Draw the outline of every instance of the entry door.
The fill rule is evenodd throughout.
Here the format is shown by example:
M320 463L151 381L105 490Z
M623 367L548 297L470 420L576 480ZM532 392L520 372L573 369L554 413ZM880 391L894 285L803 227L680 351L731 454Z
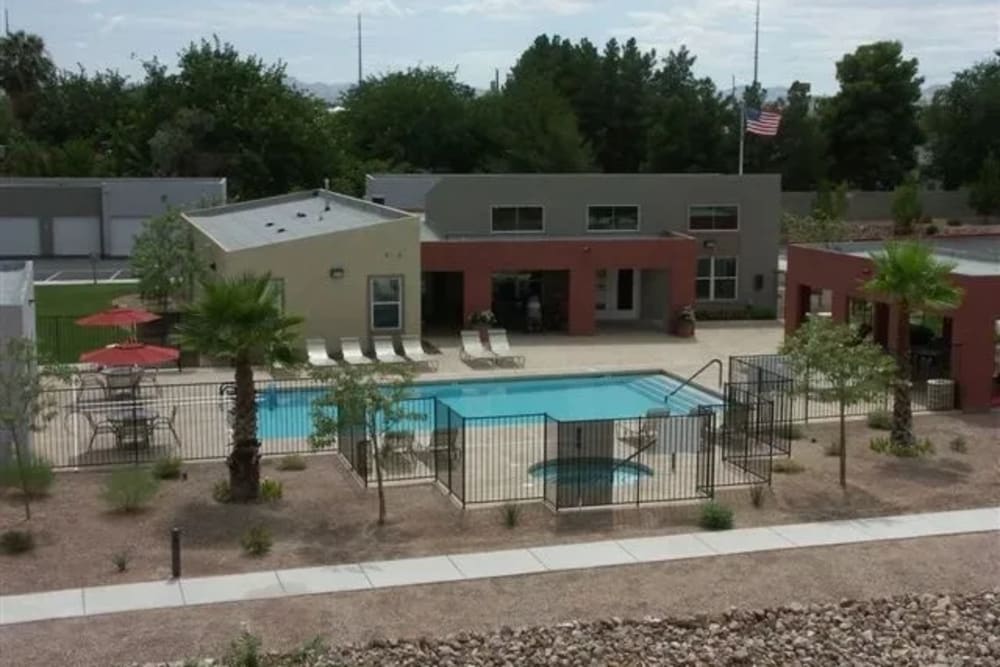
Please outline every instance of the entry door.
M597 271L595 284L596 290L596 318L603 320L621 320L636 319L638 315L638 307L639 273L633 269L602 269Z

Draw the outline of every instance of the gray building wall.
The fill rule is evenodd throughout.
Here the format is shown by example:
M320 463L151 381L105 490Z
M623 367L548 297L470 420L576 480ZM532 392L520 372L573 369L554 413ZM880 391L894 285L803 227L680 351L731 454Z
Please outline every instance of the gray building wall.
M424 211L426 197L431 188L437 183L441 176L437 174L401 174L385 173L366 175L365 190L365 199L372 201L378 200L386 206L409 211Z
M921 197L924 214L933 218L966 220L980 217L968 204L969 192L964 189L954 191L934 190L922 190ZM893 193L882 191L849 191L847 201L847 211L845 218L850 221L884 221L892 219L891 209ZM796 215L809 215L813 210L817 194L815 191L782 192L781 201L782 211Z
M755 306L772 309L776 307L776 277L781 209L780 176L767 174L737 175L694 174L508 174L504 175L443 175L427 194L425 211L428 223L442 239L469 237L530 237L531 233L491 233L491 211L493 206L538 205L544 207L544 230L538 237L638 238L673 233L687 234L699 240L699 256L738 257L738 295L736 301L700 302L700 306L738 307ZM635 232L587 232L587 206L634 205L639 207L639 230ZM735 205L739 207L739 230L702 232L688 230L688 208L699 205Z
M9 338L22 338L35 339L35 310L32 262L0 262L0 349L4 348ZM8 434L0 430L0 466L13 457ZM32 433L26 429L22 439L28 445L24 454L30 454ZM4 365L0 362L0 373L6 372Z
M0 229L0 238L9 238L13 234L38 236L37 252L29 255L39 257L66 256L88 256L93 249L105 257L125 257L130 253L132 240L147 219L165 212L170 207L187 209L226 202L226 179L181 179L163 178L137 179L54 178L22 179L0 179L0 225L16 225L19 229ZM68 248L57 242L56 225L73 223L77 228L70 237L74 245ZM12 251L0 244L0 258L26 256L23 252Z

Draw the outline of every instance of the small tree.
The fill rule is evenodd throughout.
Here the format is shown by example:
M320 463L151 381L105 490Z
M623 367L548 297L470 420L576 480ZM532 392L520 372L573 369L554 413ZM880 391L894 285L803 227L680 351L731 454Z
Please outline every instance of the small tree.
M798 216L786 213L782 219L782 230L786 243L832 243L844 240L847 236L846 227L842 219L824 215L804 216Z
M131 266L138 279L139 292L145 298L156 301L165 307L171 298L178 301L191 299L195 284L205 275L205 268L195 246L194 230L182 217L179 211L173 209L146 222L142 231L136 238L131 259Z
M977 213L984 216L1000 214L1000 162L994 153L990 153L983 162L977 180L970 185L969 204Z
M28 433L42 431L46 424L57 416L56 403L51 393L45 391L46 378L68 380L69 371L61 367L43 367L32 339L13 337L0 345L0 429L10 446L17 470L23 498L26 521L31 519L30 498L32 494L26 475L28 463Z
M895 369L895 361L877 345L865 340L859 340L856 333L847 325L813 317L783 343L782 352L787 355L796 378L795 386L803 388L823 401L835 402L839 406L840 485L846 488L846 439L845 416L847 407L884 395L891 383ZM810 382L810 376L818 376L822 382Z
M891 208L894 222L894 235L898 236L911 234L913 230L913 224L919 220L923 213L918 180L914 176L910 176L894 190Z
M314 448L328 447L342 432L362 429L364 447L374 458L379 506L379 525L385 524L386 510L383 478L386 435L399 430L404 422L423 419L426 415L408 410L406 404L412 384L413 371L405 366L379 366L351 366L333 369L315 369L312 377L326 385L326 390L313 404L314 432L310 439Z
M849 185L845 182L834 185L827 181L822 181L819 186L813 210L813 217L829 219L842 220L847 216Z

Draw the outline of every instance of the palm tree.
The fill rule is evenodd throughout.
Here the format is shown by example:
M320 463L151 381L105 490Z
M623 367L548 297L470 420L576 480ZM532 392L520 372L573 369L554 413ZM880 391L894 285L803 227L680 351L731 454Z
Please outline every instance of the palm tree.
M43 39L37 35L19 31L5 36L0 36L0 86L9 96L15 117L24 122L30 116L33 104L33 96L46 84L52 81L57 69L47 53Z
M896 338L894 342L897 378L893 385L893 412L890 442L897 447L908 447L916 443L912 431L910 341L910 316L915 313L949 310L959 307L964 293L949 280L950 273L955 267L954 263L940 261L935 258L931 246L918 242L887 243L883 251L871 254L875 269L875 276L865 284L864 289L873 294L882 296L897 306Z
M200 296L185 312L178 330L181 345L192 348L208 356L228 361L235 366L235 407L233 429L233 448L227 460L232 498L237 501L256 500L259 487L259 443L257 439L257 414L252 363L294 362L296 336L293 330L302 322L302 318L284 315L273 290L270 275L246 275L203 282Z

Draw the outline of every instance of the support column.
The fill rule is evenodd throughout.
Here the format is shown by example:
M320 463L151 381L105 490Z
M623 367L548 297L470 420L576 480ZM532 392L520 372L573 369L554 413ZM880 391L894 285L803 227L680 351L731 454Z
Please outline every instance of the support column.
M569 274L568 333L572 335L592 335L596 332L595 311L595 271L587 266L570 269Z
M675 333L677 318L680 310L686 306L694 306L696 299L695 287L696 279L695 258L693 253L691 257L685 257L683 261L679 260L672 266L668 268L669 282L669 301L666 306L667 310L664 321L667 333Z
M991 317L978 315L969 308L963 308L961 313L954 318L953 323L954 345L952 349L952 377L957 382L960 407L965 411L988 411L991 405L994 362L994 322Z
M849 321L849 298L846 293L835 290L832 293L831 313L833 322L844 324Z
M464 271L463 280L463 327L472 314L484 310L492 310L492 270L488 267L479 267Z
M809 311L812 290L809 286L793 281L788 281L785 288L785 335L793 334L802 325Z

